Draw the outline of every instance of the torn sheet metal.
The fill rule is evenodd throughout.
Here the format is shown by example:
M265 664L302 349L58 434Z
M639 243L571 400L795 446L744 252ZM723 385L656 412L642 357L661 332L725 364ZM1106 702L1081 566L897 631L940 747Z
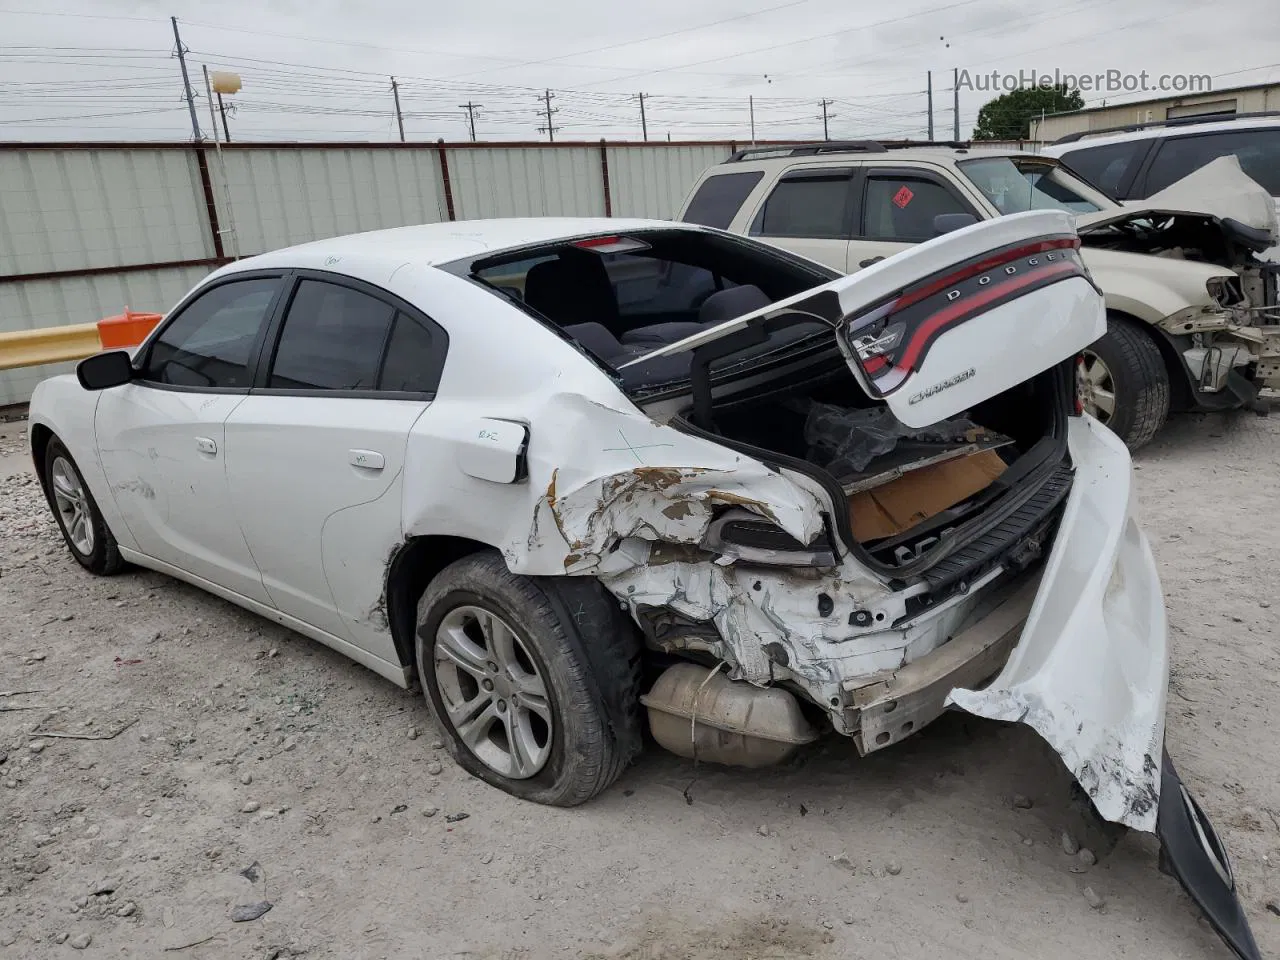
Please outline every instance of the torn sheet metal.
M1248 227L1269 232L1274 242L1280 236L1275 202L1263 187L1242 171L1237 156L1228 155L1218 158L1145 200L1126 204L1122 208L1078 215L1075 223L1082 234L1123 221L1141 219L1156 214L1172 215L1185 214L1235 220Z
M1168 651L1165 613L1155 564L1146 540L1130 513L1131 486L1129 460L1121 441L1091 418L1073 418L1068 441L1078 471L1039 590L1021 636L1002 672L983 691L955 689L948 701L980 717L1029 724L1054 748L1090 796L1103 818L1144 831L1154 831L1159 799L1168 670Z

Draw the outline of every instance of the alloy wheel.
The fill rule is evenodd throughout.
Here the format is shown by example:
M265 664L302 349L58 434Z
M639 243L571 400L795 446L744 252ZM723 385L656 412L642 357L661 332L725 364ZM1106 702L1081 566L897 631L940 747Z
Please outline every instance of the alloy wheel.
M1095 353L1085 350L1083 355L1082 400L1085 411L1103 423L1109 423L1115 412L1115 384L1113 375L1106 363Z
M480 761L504 777L523 780L536 775L546 764L552 751L553 725L547 685L525 643L515 630L493 612L473 605L455 607L442 619L436 632L433 657L437 682L447 719L464 744Z
M68 539L78 553L88 557L94 550L94 532L87 495L77 472L67 459L57 456L51 465L50 478L54 500Z

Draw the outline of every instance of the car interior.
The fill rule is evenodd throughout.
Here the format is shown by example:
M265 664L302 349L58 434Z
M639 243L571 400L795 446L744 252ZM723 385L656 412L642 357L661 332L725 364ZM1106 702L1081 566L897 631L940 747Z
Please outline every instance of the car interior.
M649 353L833 279L837 275L813 265L727 237L683 231L654 231L620 239L616 246L566 243L471 264L471 277L551 323L606 365L617 368ZM685 352L620 370L625 385L638 387L687 378L692 354ZM753 352L765 352L815 334L814 323L799 323L796 329L776 332L767 344ZM742 360L737 356L720 362Z

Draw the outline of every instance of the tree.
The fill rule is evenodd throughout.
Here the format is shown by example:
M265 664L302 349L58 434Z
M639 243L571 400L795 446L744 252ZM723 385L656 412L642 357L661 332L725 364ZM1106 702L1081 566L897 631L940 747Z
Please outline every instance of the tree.
M1039 119L1041 115L1080 109L1085 105L1078 89L1068 89L1064 83L1049 87L1040 86L1020 88L1001 95L989 101L980 109L973 135L974 140L1012 140L1029 138L1031 120Z

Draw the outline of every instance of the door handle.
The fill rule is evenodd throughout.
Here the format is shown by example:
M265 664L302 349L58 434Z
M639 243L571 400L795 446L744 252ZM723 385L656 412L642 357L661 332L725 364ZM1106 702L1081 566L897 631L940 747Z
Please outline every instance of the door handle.
M877 256L877 257L865 259L859 262L859 268L865 268L884 259L884 256Z
M213 439L204 437L196 437L196 450L201 453L213 456L217 454L217 444Z
M385 459L381 453L375 451L363 449L350 449L349 454L349 464L359 468L376 471L384 469Z

